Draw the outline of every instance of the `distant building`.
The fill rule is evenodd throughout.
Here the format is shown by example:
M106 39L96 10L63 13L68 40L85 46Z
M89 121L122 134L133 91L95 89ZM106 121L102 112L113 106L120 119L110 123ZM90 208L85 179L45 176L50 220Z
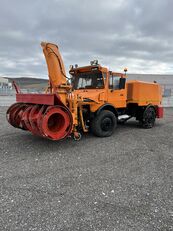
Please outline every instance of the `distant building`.
M12 92L12 84L11 81L10 83L8 79L1 77L0 78L0 95L4 95L9 94Z

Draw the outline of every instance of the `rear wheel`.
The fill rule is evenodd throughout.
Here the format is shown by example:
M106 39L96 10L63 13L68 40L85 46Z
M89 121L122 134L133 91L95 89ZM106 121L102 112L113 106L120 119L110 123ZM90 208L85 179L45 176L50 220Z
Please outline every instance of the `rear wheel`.
M117 125L117 119L113 112L107 110L103 110L93 119L91 125L91 129L93 134L99 137L108 137L112 135Z
M142 117L140 121L140 125L141 124L143 128L152 128L154 126L156 117L156 112L154 108L153 107L150 107L146 108L143 112Z

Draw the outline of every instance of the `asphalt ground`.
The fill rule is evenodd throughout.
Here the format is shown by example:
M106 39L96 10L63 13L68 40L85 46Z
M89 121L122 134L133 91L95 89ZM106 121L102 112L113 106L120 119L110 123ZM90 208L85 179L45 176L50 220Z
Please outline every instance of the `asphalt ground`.
M166 109L165 114L165 118L157 122L155 128L146 130L139 127L135 121L130 121L124 125L119 125L112 137L108 138L99 138L95 137L90 134L83 136L82 140L77 142L69 138L62 141L55 142L34 136L27 132L11 127L7 122L5 118L6 107L0 107L0 231L11 230L23 231L34 230L54 230L75 231L96 230L100 231L107 230L136 230L134 231L143 230L173 230L173 126L173 109Z

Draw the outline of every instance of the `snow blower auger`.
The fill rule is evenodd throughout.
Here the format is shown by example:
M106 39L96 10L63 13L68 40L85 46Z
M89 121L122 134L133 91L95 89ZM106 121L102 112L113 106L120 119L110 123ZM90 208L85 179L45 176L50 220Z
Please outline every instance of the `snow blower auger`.
M66 75L63 61L59 52L58 46L54 44L42 42L41 44L47 63L49 79L49 85L45 94L23 94L15 83L14 85L16 92L16 103L11 106L7 111L7 121L14 127L29 131L33 134L48 138L54 140L60 140L69 136L73 135L75 140L80 140L81 136L81 132L88 132L89 130L95 135L101 137L107 137L112 135L117 126L117 121L125 122L134 116L143 128L153 128L156 118L163 118L163 108L161 104L162 98L162 93L160 85L155 82L131 81L126 81L127 77L126 73L127 69L124 69L125 73L119 73L110 71L105 67L100 66L97 60L91 61L91 65L82 67L75 66L71 66L69 72L71 77L69 82Z

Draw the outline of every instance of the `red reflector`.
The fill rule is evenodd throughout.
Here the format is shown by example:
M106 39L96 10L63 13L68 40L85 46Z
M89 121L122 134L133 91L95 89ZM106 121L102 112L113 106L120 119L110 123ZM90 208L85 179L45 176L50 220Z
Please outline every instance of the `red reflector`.
M162 106L158 106L157 109L157 118L163 118L163 115L164 111Z

